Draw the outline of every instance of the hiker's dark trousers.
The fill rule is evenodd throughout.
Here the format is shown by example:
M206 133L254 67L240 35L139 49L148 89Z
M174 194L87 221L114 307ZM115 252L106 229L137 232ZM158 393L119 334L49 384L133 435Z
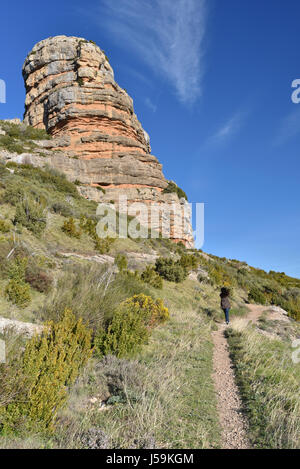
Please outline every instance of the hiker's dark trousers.
M229 323L229 314L230 308L225 308L227 309L223 309L224 313L225 313L225 317L226 323Z

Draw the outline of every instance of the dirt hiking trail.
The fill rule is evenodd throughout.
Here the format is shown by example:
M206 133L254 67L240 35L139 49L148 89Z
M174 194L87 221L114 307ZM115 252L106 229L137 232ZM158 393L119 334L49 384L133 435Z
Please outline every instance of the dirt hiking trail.
M229 355L229 349L227 341L224 335L224 330L228 327L224 324L219 326L218 330L212 333L214 346L213 367L213 376L217 397L217 403L220 423L222 428L221 443L223 449L248 449L252 447L247 436L248 430L247 420L242 409L242 403L237 385L236 385L233 365ZM249 321L256 323L261 315L266 310L266 306L254 305L247 305L249 312L246 317Z

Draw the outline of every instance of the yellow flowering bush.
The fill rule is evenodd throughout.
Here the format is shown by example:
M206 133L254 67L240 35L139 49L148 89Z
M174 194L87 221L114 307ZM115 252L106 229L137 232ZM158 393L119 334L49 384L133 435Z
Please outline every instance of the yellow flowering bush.
M153 327L168 320L169 318L169 311L164 305L162 299L154 300L149 296L142 294L138 294L124 301L119 307L115 313L111 322L106 331L103 330L98 333L95 339L95 346L96 350L100 356L111 354L121 357L133 355L139 349L142 344L147 343Z

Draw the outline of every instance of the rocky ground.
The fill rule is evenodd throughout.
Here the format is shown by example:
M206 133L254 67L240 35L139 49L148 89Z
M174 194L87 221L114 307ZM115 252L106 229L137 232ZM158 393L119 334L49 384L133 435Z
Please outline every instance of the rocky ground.
M24 322L16 320L7 319L7 318L0 317L0 333L7 329L11 329L12 328L17 333L24 333L28 335L28 336L32 336L36 333L41 332L42 328L42 326L36 324Z

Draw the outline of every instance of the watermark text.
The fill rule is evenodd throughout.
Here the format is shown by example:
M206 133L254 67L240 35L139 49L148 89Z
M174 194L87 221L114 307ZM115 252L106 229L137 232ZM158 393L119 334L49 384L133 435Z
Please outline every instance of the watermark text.
M0 79L0 103L6 103L6 84L4 80Z

